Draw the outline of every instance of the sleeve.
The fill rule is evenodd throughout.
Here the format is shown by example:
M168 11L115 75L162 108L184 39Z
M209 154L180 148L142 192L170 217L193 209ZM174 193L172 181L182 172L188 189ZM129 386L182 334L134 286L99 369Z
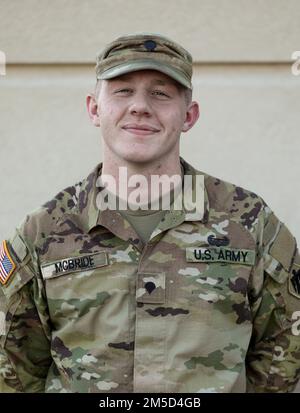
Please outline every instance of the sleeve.
M46 301L41 279L38 273L38 268L34 254L27 246L20 233L16 232L13 238L9 241L2 241L2 253L0 263L0 346L0 392L44 392L47 374L52 361L50 350L50 332Z
M252 289L250 294L253 322L253 332L246 358L247 382L247 392L293 392L300 376L300 257L296 241L286 226L270 211L267 218L262 226L262 234L259 241L260 247L257 264L252 276Z

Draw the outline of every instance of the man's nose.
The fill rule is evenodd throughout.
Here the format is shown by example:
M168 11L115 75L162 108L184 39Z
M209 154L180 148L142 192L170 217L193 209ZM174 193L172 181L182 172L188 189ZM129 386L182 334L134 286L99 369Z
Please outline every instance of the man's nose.
M151 109L150 104L146 95L141 93L139 94L135 94L132 98L132 100L130 106L130 113L134 115L144 115L149 116L151 113Z

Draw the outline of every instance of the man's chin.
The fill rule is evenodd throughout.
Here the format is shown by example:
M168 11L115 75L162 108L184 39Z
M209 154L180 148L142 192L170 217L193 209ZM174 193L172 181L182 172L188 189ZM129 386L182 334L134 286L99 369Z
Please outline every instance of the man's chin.
M132 154L127 154L121 157L127 162L141 165L144 164L148 164L154 162L157 158L157 156L151 156L151 154L139 153L130 153Z

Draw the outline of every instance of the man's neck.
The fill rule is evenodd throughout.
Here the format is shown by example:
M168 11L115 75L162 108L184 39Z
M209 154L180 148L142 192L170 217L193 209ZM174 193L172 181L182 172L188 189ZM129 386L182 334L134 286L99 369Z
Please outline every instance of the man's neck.
M143 204L163 196L172 190L167 184L172 181L172 177L175 177L175 186L181 185L178 180L182 175L180 160L179 156L173 160L157 160L148 164L127 162L123 160L121 161L109 159L109 160L104 159L102 169L101 175L105 175L113 179L116 185L116 195L119 197L124 199L125 188L127 188L127 195L130 199L130 194L134 195L134 191L136 191L139 186L140 199ZM167 177L164 181L167 185L162 185L158 188L154 180L164 176ZM146 185L138 185L142 178ZM114 192L114 188L110 188L111 192Z

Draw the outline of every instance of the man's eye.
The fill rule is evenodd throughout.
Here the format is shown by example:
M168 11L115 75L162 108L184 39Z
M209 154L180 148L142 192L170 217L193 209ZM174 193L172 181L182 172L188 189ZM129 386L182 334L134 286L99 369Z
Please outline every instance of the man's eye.
M114 92L116 93L129 93L132 91L129 89L125 88L123 89L121 89Z
M157 96L169 97L167 94L161 91L153 91L152 93Z

